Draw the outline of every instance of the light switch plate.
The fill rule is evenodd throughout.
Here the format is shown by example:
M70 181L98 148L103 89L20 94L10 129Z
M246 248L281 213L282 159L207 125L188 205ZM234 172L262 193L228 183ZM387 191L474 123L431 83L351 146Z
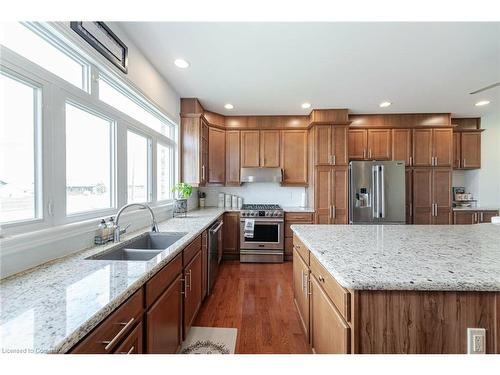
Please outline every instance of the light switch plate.
M486 354L486 329L482 328L467 328L467 354Z

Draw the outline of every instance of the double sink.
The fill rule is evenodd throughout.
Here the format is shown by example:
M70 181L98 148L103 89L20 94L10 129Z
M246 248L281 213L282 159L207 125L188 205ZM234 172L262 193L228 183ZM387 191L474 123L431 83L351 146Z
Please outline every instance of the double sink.
M86 258L88 260L103 260L126 261L148 261L178 241L188 233L186 232L148 232L131 241L125 242L122 245Z

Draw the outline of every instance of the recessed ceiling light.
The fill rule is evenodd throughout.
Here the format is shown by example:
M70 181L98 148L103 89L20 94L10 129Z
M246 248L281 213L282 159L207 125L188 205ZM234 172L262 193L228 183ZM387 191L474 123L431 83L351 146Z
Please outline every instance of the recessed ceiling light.
M307 102L304 103L300 106L304 109L307 109L311 107L311 104Z
M389 107L392 103L388 101L385 101L381 103L380 102L379 107L386 108L384 107Z
M483 100L481 101L480 101L476 103L475 102L475 106L482 106L487 105L491 102L487 100Z
M189 67L191 65L186 60L182 59L179 58L174 61L174 64L178 67L184 69Z
M229 110L233 109L234 107L232 104L228 103L224 105L224 109L225 108Z

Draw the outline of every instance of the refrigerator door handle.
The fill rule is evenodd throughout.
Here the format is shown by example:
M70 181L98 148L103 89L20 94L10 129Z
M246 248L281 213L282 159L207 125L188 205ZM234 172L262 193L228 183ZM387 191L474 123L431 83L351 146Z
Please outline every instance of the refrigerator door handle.
M380 197L380 207L379 209L381 218L385 218L385 182L384 167L382 164L379 168L380 173L379 171L380 176L379 181L380 179L380 189L379 193Z
M373 167L372 165L372 175L373 173L372 182L372 210L373 218L378 218L379 202L379 194L378 190L379 186L378 171L378 166L374 165Z

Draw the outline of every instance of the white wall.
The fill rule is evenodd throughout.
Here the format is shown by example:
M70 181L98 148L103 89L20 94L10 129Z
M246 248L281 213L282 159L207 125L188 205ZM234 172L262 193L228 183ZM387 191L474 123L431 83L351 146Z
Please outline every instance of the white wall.
M463 171L453 171L453 186L464 186L468 192L471 192L478 201L479 206L495 208L500 208L500 114L492 114L481 118L481 127L486 130L482 133L481 146L481 169L477 170Z
M205 187L198 189L201 191L206 193L206 206L217 206L219 192L236 195L243 198L244 203L264 203L279 204L285 207L294 207L307 206L307 202L303 203L303 200L305 195L305 188L301 187L282 187L277 183L245 183L240 187Z

